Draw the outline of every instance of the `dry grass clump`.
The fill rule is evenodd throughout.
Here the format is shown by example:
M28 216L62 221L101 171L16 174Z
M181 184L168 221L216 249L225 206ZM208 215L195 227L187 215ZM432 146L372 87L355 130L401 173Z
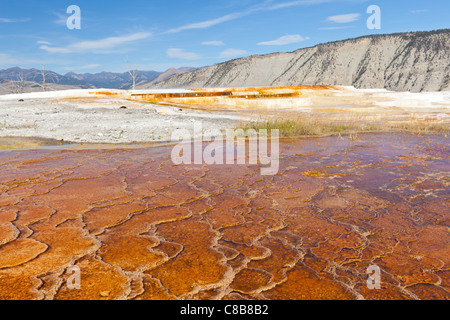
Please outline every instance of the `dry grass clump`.
M238 124L238 128L245 130L252 129L257 130L262 129L266 129L269 131L273 129L278 129L280 132L280 136L288 137L289 136L318 135L332 133L342 133L355 131L355 126L350 124L330 123L322 123L320 124L316 122L302 119L273 119L269 120L246 122L242 122Z
M278 129L281 137L308 136L312 136L334 134L353 134L367 132L398 132L421 133L438 133L449 134L450 128L448 123L425 122L415 117L411 116L404 119L397 119L393 121L387 118L379 117L375 118L356 114L352 116L343 118L339 118L330 114L329 118L300 115L296 115L295 117L275 118L274 117L252 121L241 121L236 128L246 130L251 129L255 130L264 129L269 130Z

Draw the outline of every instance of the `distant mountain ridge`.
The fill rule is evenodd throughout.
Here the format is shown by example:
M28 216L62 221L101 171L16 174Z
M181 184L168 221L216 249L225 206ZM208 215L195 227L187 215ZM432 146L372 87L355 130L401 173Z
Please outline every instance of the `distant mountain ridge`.
M72 72L65 75L64 76L65 79L72 79L75 81L79 81L88 83L92 85L97 88L127 89L131 88L132 82L131 75L127 72L122 73L102 72L93 74L91 73L77 74ZM150 71L137 71L137 81L151 81L157 78L162 72Z
M51 87L56 86L60 88L65 86L73 88L77 87L85 89L94 88L129 89L132 87L132 78L128 72L120 73L105 72L95 73L87 73L79 74L72 72L62 75L49 70L45 70L46 80L47 84ZM42 71L34 68L30 69L22 69L18 67L13 67L8 69L0 70L0 83L4 85L14 82L19 81L19 76L22 75L24 80L28 86L35 88L39 87L38 83L42 83ZM137 81L140 85L145 86L149 83L155 84L168 79L172 76L195 70L195 68L186 67L178 69L172 68L164 72L150 71L137 71Z
M425 32L400 33L384 35L373 35L322 44L292 52L257 55L236 59L172 77L165 81L153 85L152 88L222 87L275 86L310 85L333 85L354 86L358 88L384 88L395 91L409 91L413 92L450 90L450 29Z

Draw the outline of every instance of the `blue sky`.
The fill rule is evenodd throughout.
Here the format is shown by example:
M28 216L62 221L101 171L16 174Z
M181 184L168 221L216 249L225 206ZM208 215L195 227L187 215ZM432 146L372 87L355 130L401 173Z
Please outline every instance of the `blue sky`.
M44 63L47 69L64 74L70 71L81 73L102 71L125 72L127 58L131 66L144 70L163 71L171 67L193 66L199 67L213 64L244 56L284 51L291 51L325 42L340 40L371 34L450 28L450 1L446 0L295 0L185 0L181 1L159 0L131 0L116 2L101 0L48 0L42 1L30 0L0 1L0 69L16 66L41 68ZM369 30L365 24L369 16L367 9L372 4L381 8L381 30ZM68 30L66 22L71 15L66 12L69 5L77 5L81 10L81 29Z

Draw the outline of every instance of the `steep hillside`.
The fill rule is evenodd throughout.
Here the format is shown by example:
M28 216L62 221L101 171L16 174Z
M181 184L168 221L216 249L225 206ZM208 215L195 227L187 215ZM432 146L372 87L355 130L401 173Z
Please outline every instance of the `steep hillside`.
M171 77L195 70L195 68L191 68L188 67L184 68L175 69L177 68L171 68L164 72L158 75L158 77L151 81L142 81L137 85L137 89L147 89L158 83L159 83L171 78Z
M396 91L410 91L414 92L450 90L450 29L444 30L386 35L375 35L318 45L314 47L302 49L288 53L277 53L261 56L257 55L234 60L179 75L153 86L157 88L216 87L312 85L352 85L358 88L384 88Z

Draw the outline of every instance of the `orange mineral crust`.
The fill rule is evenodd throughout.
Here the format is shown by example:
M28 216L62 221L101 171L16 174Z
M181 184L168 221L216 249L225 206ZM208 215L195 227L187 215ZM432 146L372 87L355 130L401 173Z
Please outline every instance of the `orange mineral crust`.
M0 299L365 299L450 299L450 155L448 139L442 136L380 133L358 135L357 139L334 137L280 140L280 170L275 176L261 176L261 165L174 165L170 158L172 146L131 149L71 150L61 148L0 151ZM380 289L368 289L366 269L374 264L380 268ZM74 266L80 269L80 288L69 288L74 274L70 271Z

